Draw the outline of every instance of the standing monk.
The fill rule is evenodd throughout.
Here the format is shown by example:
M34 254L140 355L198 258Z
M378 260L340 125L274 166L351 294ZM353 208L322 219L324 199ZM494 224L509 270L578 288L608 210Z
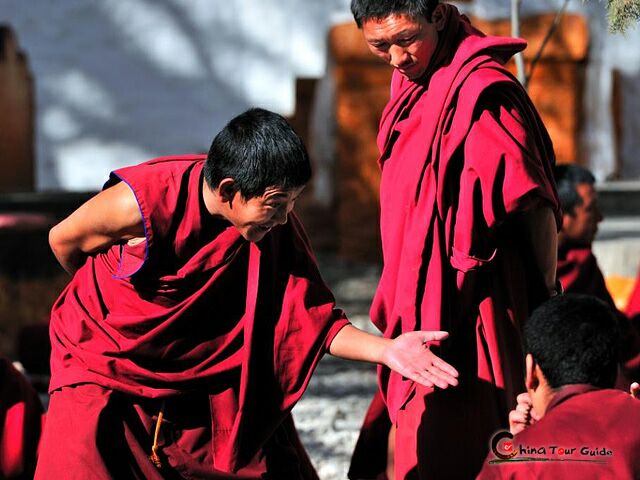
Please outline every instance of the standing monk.
M290 411L302 394L317 363L325 351L349 359L379 361L428 386L455 384L457 372L426 349L427 341L445 339L445 332L416 332L393 341L364 333L349 324L321 279L302 227L291 211L311 173L307 153L300 139L280 115L254 108L233 119L214 139L209 154L160 158L113 172L104 190L51 230L50 242L56 257L73 278L53 307L50 330L52 343L50 405L36 472L37 479L176 479L183 478L252 479L262 478L311 479L317 477L296 434Z
M386 476L398 478L472 478L480 470L492 433L507 424L507 414L524 385L520 329L529 312L543 300L556 293L556 248L559 211L552 171L554 156L549 136L524 89L502 65L526 46L524 40L486 36L474 28L453 6L430 0L352 0L351 10L372 52L394 67L390 99L382 115L378 140L381 171L381 227L384 267L371 310L371 319L387 338L422 329L449 330L450 338L439 353L460 371L460 387L445 392L424 387L382 366L379 371L380 396L373 402L352 462L351 478L374 478L386 467L378 464L374 472L363 459L367 451L375 451L375 440L396 453L390 456ZM380 424L387 421L391 427L390 437L380 438ZM386 403L387 418L379 414L381 399Z

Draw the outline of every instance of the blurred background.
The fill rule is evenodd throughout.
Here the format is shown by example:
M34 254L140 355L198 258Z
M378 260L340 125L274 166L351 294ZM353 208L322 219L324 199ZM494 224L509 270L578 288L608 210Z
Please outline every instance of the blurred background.
M319 253L321 268L339 299L358 324L367 325L367 308L380 271L377 196L379 178L375 140L379 114L388 97L389 67L378 62L369 52L351 19L348 0L0 0L0 355L20 361L44 391L48 369L46 326L51 305L68 280L51 255L46 241L48 229L100 188L111 170L162 155L206 152L214 135L231 117L255 105L286 115L308 144L314 167L314 179L297 208ZM571 0L558 28L549 41L532 76L529 91L550 132L559 162L581 164L595 172L604 217L594 249L617 305L624 309L640 260L640 48L640 29L636 24L624 34L609 34L604 2ZM346 465L369 395L375 388L374 370L348 367L332 359L324 362L297 414L300 428L323 478L344 478ZM524 60L531 62L563 1L522 0L522 36L530 42ZM509 35L509 0L471 0L455 3L486 33Z

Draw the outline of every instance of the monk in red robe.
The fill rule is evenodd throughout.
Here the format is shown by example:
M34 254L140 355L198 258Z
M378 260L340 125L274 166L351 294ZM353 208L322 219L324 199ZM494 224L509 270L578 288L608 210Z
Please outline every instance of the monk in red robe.
M536 310L525 326L524 337L526 356L526 393L518 396L518 406L510 415L510 433L502 432L494 437L493 449L478 479L531 479L535 478L572 479L640 479L640 402L627 393L613 389L617 372L619 337L616 319L611 309L600 300L592 296L569 294L551 299Z
M44 416L44 410L36 391L24 375L20 372L6 358L0 358L0 478L9 480L32 479L35 468L37 453Z
M392 341L363 332L350 325L321 279L303 229L290 210L310 177L310 164L302 141L280 115L254 108L233 119L214 139L209 154L161 158L113 172L103 191L50 231L50 244L61 265L74 276L51 310L51 400L36 473L38 479L282 478L308 479L317 477L295 431L290 411L305 390L314 368L325 351L345 358L383 363L404 376L431 388L457 384L456 371L429 351L428 342L445 339L447 332L415 332Z
M595 177L585 168L575 164L559 165L553 169L562 210L562 228L558 236L558 257L557 274L565 292L593 295L602 300L616 312L622 337L621 361L624 375L619 379L619 387L626 390L631 382L640 375L640 333L623 313L618 310L607 288L603 274L592 251L592 245L598 230L598 225L603 219L598 203L598 195L594 187Z
M377 446L369 447L370 441L359 442L352 463L350 478L372 478L385 472L370 471L366 452L395 447L395 455L389 457L386 476L398 478L471 478L480 470L491 434L507 422L507 414L524 385L519 330L531 309L556 292L556 235L559 224L559 212L552 171L554 156L549 137L524 89L502 65L527 45L523 40L485 36L471 25L453 6L420 0L352 0L351 9L371 51L394 68L389 101L382 115L378 140L381 171L381 227L384 267L371 310L372 322L389 338L414 330L447 328L451 337L439 352L460 371L460 387L443 392L423 387L383 367L379 370L380 395L371 408L380 412L380 401L386 404L387 416L368 415L363 434L365 439L377 438ZM391 426L389 438L369 434L371 429L383 431L376 419Z
M565 292L588 294L596 296L615 309L614 302L606 287L605 281L591 248L598 230L598 225L603 219L598 203L598 195L594 187L595 178L590 171L578 165L572 164L556 165L554 172L560 202L563 213L562 218L562 228L558 236L558 258L557 273Z

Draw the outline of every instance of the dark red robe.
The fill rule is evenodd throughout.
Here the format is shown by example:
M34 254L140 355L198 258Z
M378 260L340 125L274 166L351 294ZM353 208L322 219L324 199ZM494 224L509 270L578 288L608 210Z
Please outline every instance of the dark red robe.
M422 388L383 367L379 370L380 389L388 408L389 418L396 426L396 478L470 478L480 470L491 434L506 422L517 393L523 390L523 358L518 331L531 309L547 296L542 273L535 267L529 237L522 232L521 213L541 205L551 206L560 221L552 171L554 159L551 142L531 102L518 82L501 66L510 56L526 47L523 40L485 36L471 27L454 7L447 6L448 20L427 73L415 83L394 72L390 100L382 115L378 143L381 153L381 226L384 268L371 310L371 319L387 338L412 330L447 330L451 337L441 344L440 355L460 371L460 386L442 391ZM352 478L358 478L357 466L366 463L366 446L354 453Z
M590 247L570 248L572 247L561 247L558 253L557 276L561 283L566 293L576 293L592 295L602 300L615 310L615 304L606 286L604 277L599 267L596 259Z
M494 479L561 479L565 480L638 479L640 475L640 401L619 390L599 389L589 385L573 385L563 387L552 399L543 418L535 424L527 428L512 440L517 453L513 461L494 464L487 463L495 459L495 455L490 454L478 478L483 480ZM523 461L526 457L538 461Z
M45 418L43 408L37 393L26 378L6 359L0 357L0 478L16 480L33 478L42 425Z
M262 472L277 474L285 469L292 478L313 478L316 474L306 472L309 463L299 444L289 412L304 391L316 365L337 332L348 323L320 277L308 242L295 214L285 226L277 227L258 244L247 242L232 225L207 213L202 197L204 156L165 157L114 172L105 188L121 180L129 184L137 199L144 222L146 241L134 246L119 244L88 259L54 305L51 322L52 356L51 401L51 424L62 428L75 407L79 418L87 418L86 431L75 434L75 446L89 461L66 462L58 452L58 443L68 432L46 429L38 475L47 479L66 469L77 468L78 479L90 469L98 471L101 458L105 472L112 468L99 446L121 425L112 442L119 447L133 435L138 443L149 439L153 429L151 421L165 402L167 420L184 432L205 425L208 429L207 449L202 449L197 436L183 460L166 450L167 461L178 470L191 461L191 474L201 476L202 464L214 467L219 479L220 472L238 472L239 478L258 478ZM82 435L95 431L94 442L81 449ZM186 395L195 396L193 410L180 399ZM79 398L85 398L86 408L69 406ZM135 425L122 419L135 410ZM207 451L210 458L194 458L195 452ZM95 417L111 419L103 426ZM288 448L294 455L281 457ZM81 386L93 385L87 393Z

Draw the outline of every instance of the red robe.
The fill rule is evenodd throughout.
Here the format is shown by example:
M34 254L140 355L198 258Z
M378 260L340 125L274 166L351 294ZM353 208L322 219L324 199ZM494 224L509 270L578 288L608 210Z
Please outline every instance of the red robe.
M450 338L441 344L440 355L460 371L460 386L444 391L422 388L383 367L379 372L380 389L388 408L389 418L396 426L396 476L401 479L418 473L423 478L468 478L476 474L486 453L489 436L506 422L517 393L523 390L523 357L518 333L530 310L547 296L542 274L534 264L529 239L523 234L518 214L543 204L552 207L560 221L552 171L554 157L550 140L525 91L501 65L512 55L526 46L522 40L483 36L449 5L447 22L428 71L422 79L413 83L394 71L390 100L382 115L378 143L381 153L381 227L384 267L371 310L371 319L387 338L412 330L449 330ZM361 464L366 448L354 454L354 464ZM360 474L352 468L352 479Z
M518 452L513 461L494 464L487 463L496 458L493 454L489 455L478 479L486 480L491 479L561 479L565 480L636 479L640 477L640 401L619 390L601 390L589 385L571 385L563 388L552 399L543 418L516 436L513 443ZM549 458L553 461L522 461L526 457L538 459Z
M615 304L606 286L605 280L590 247L582 247L580 248L560 248L558 254L557 276L561 283L565 292L585 294L596 296L615 309Z
M0 479L25 479L33 478L33 474L44 416L43 408L37 393L25 377L6 359L0 357Z
M86 260L53 307L51 322L52 358L51 401L51 424L64 430L64 418L72 416L69 401L85 397L86 409L76 408L78 417L111 419L107 426L88 422L84 432L46 430L38 473L46 479L74 467L78 478L98 469L99 460L106 472L111 468L106 457L95 456L114 425L135 409L139 430L130 422L120 429L146 441L153 431L152 419L166 399L168 421L184 431L208 423L208 459L194 459L192 472L209 463L219 472L238 472L250 479L297 464L274 465L275 458L286 449L297 450L303 471L309 463L298 442L289 412L304 391L316 365L337 332L349 321L334 306L334 299L320 277L308 242L297 218L292 214L289 223L272 231L259 245L245 241L234 226L207 213L202 197L204 156L164 157L114 172L105 187L124 180L134 192L143 218L146 241L137 245L119 244ZM55 444L73 432L79 442L90 429L97 431L93 443L80 449L89 461L66 463ZM181 396L195 394L203 408L178 407ZM179 470L182 460L166 452L170 464ZM287 474L305 479L316 475L300 472ZM89 393L83 391L82 384L96 384ZM113 443L124 442L122 430Z

